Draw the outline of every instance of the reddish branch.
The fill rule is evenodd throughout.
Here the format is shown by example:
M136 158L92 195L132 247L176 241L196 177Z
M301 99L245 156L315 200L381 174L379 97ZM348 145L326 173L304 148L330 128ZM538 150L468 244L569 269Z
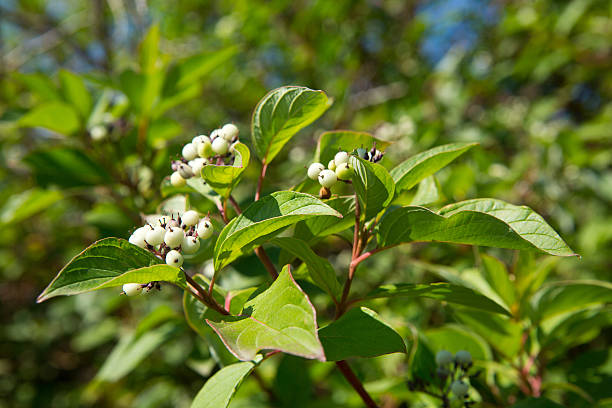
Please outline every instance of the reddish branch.
M337 361L336 364L338 368L347 380L360 396L364 403L368 408L377 408L378 406L370 396L365 389L360 381L345 360L341 361Z

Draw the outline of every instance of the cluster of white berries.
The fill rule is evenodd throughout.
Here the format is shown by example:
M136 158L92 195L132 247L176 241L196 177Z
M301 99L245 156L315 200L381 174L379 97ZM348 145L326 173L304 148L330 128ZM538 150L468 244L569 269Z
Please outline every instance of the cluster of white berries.
M436 362L438 366L437 371L438 376L445 380L449 377L454 380L451 382L450 391L459 398L467 398L469 386L463 379L467 376L467 371L472 365L472 356L468 351L462 350L458 351L454 356L448 350L440 350L435 357Z
M135 230L129 238L129 242L153 253L169 265L181 267L183 263L183 254L194 254L200 247L200 239L207 239L212 236L214 229L209 217L201 218L196 211L190 210L178 217L163 217L154 224L148 224ZM144 288L152 289L152 284L142 284L131 283L123 285L123 292L129 296L138 295Z
M323 188L329 189L339 180L350 180L354 171L349 162L350 155L344 151L339 151L335 156L328 164L327 170L323 164L317 162L313 163L308 167L307 174L310 179L317 180Z
M235 124L229 123L218 129L213 130L209 136L203 135L199 135L193 138L192 141L184 145L182 149L182 158L173 162L172 167L173 172L170 177L171 184L176 187L180 187L186 184L186 179L200 175L203 168L208 164L214 164L218 165L231 164L233 151L233 146L237 143L239 131Z

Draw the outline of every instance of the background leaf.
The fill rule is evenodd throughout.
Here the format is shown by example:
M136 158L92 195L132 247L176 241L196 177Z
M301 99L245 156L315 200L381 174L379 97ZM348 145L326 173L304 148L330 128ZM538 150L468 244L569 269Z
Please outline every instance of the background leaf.
M48 129L64 135L71 135L80 129L80 121L77 111L71 106L65 103L57 101L53 101L38 105L19 119L18 124L24 127L40 127Z
M249 206L244 212L227 224L218 237L214 252L214 261L215 271L218 271L249 249L261 244L263 239L270 239L272 234L300 220L323 215L333 215L341 217L341 215L318 199L308 194L286 191L280 191L265 197Z
M245 303L241 316L235 317L220 316L219 321L206 320L222 339L225 344L236 357L243 361L252 360L260 350L276 350L310 359L325 361L325 356L317 334L316 312L306 295L297 284L292 277L287 265L268 289Z
M436 351L443 350L447 350L454 354L460 350L465 350L471 353L472 357L476 360L487 361L492 358L492 354L488 345L481 337L458 325L449 324L441 327L431 329L424 332L430 344Z
M353 357L359 357L368 358L397 352L406 353L406 347L402 338L394 329L381 320L377 313L365 307L357 307L350 310L338 319L327 326L319 330L319 337L325 351L327 361L338 361Z
M61 191L55 190L43 190L38 188L34 188L12 196L9 198L0 211L0 224L8 224L22 221L56 203L64 197Z
M438 171L447 165L456 158L478 144L476 143L454 143L441 146L419 153L396 166L390 173L396 184L396 193L412 188L422 180Z
M253 145L258 156L264 163L270 163L283 147L297 132L311 123L323 114L331 104L324 92L296 86L285 86L269 92L258 104L253 113L251 128L252 139Z
M366 132L360 132L345 130L323 132L319 138L315 154L315 161L323 164L327 166L328 162L333 159L336 153L340 150L351 152L356 149L362 147L369 149L376 143L376 147L380 150L384 150L391 143L376 139L370 134Z
M421 284L401 283L399 284L385 285L381 286L366 296L366 299L384 298L393 297L423 297L441 300L466 306L489 312L510 315L506 309L488 298L466 287L444 283Z
M179 268L167 265L153 254L122 239L112 238L107 238L96 242L72 259L57 275L47 287L39 296L37 301L41 302L53 297L63 295L72 295L100 289L107 287L120 286L126 283L147 283L153 281L164 281L176 284L181 287L185 287L184 275Z
M59 76L62 92L66 101L70 103L80 114L83 119L87 119L92 107L92 102L90 94L85 85L83 79L79 76L67 70L60 70Z
M601 305L612 302L612 286L609 282L595 281L567 281L563 282L557 282L541 289L534 297L533 304L538 316L540 320L550 319L563 314L578 311L596 305Z
M393 246L404 242L427 241L436 241L525 250L536 250L559 256L570 256L575 255L555 231L536 213L527 207L517 206L493 199L476 199L449 205L440 210L438 214L422 207L403 207L387 212L379 225L379 246Z

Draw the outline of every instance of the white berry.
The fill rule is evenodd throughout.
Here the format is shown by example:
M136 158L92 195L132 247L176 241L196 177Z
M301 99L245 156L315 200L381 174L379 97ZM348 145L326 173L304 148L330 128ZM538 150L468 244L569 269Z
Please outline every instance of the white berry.
M200 238L205 239L209 238L213 233L214 228L213 228L212 224L209 219L205 218L199 222L199 223L197 227L197 233Z
M124 294L131 297L140 294L142 291L142 285L138 283L128 283L123 285L122 289Z
M197 148L198 146L206 141L210 142L210 138L208 136L204 135L199 135L193 138L191 143Z
M184 213L181 218L182 221L185 226L189 227L193 226L197 224L199 220L199 215L196 211L190 210Z
M328 166L327 166L329 170L335 171L336 167L335 161L333 159L328 162Z
M337 181L337 176L335 172L331 170L327 169L322 171L321 171L318 177L319 182L323 187L328 188L332 187Z
M146 244L145 240L147 231L146 227L140 227L133 232L128 241L134 245L138 246L142 248L146 248Z
M227 140L227 141L231 141L236 137L238 136L239 130L234 124L230 123L228 123L223 126L221 130L222 132L223 138Z
M460 380L455 380L451 385L451 390L453 394L454 394L458 397L463 398L467 394L469 387L466 383Z
M190 164L192 171L195 176L200 176L202 170L206 164L206 163L205 159L199 157L190 162L192 164Z
M215 138L212 143L212 148L213 152L219 155L225 155L228 151L229 147L229 143L224 139L220 137Z
M183 146L182 152L182 156L187 160L192 160L196 158L197 156L197 151L196 146L192 143L188 143Z
M171 184L175 187L180 187L185 186L186 182L186 180L177 172L173 172L170 178L170 180Z
M211 132L210 137L211 141L213 141L217 138L221 136L221 129L216 129Z
M456 353L455 357L455 361L459 364L464 365L468 365L472 363L472 358L471 354L467 351L463 350L461 350Z
M164 241L167 246L171 248L176 248L180 246L183 242L184 232L181 228L175 227L169 227L166 231L164 238Z
M181 267L183 263L183 257L180 252L176 250L172 250L167 253L165 260L167 264L172 266Z
M152 228L154 229L149 229L146 233L145 239L147 243L148 243L153 246L156 246L160 244L164 241L165 231L166 230L162 227L160 226L156 226Z
M184 163L180 163L177 170L179 174L182 178L187 179L191 178L194 175L191 167L188 165Z
M97 141L103 140L107 135L108 134L107 129L105 126L101 125L97 125L93 127L92 127L89 132L92 140Z
M439 351L438 351L435 357L435 360L438 366L444 366L450 364L453 360L453 354L446 350L441 350Z
M317 179L319 175L325 168L321 163L316 162L311 164L308 168L307 173L308 177L313 180L317 180Z
M348 163L349 157L348 153L343 151L340 151L335 155L334 160L335 165L337 166L343 163Z
M192 236L185 236L183 242L181 246L182 251L186 254L192 254L198 251L198 250L200 246L200 241L198 237Z

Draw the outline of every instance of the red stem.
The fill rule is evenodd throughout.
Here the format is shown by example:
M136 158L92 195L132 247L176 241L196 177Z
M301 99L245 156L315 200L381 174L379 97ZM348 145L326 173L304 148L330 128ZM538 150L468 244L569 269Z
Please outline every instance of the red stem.
M339 369L344 376L353 388L354 388L368 408L377 408L378 406L370 396L364 388L361 382L357 377L350 367L346 361L342 360L343 361L337 361L336 364Z
M255 196L254 201L255 201L259 200L263 183L265 176L267 168L267 163L263 162L262 162L262 169L259 177Z

